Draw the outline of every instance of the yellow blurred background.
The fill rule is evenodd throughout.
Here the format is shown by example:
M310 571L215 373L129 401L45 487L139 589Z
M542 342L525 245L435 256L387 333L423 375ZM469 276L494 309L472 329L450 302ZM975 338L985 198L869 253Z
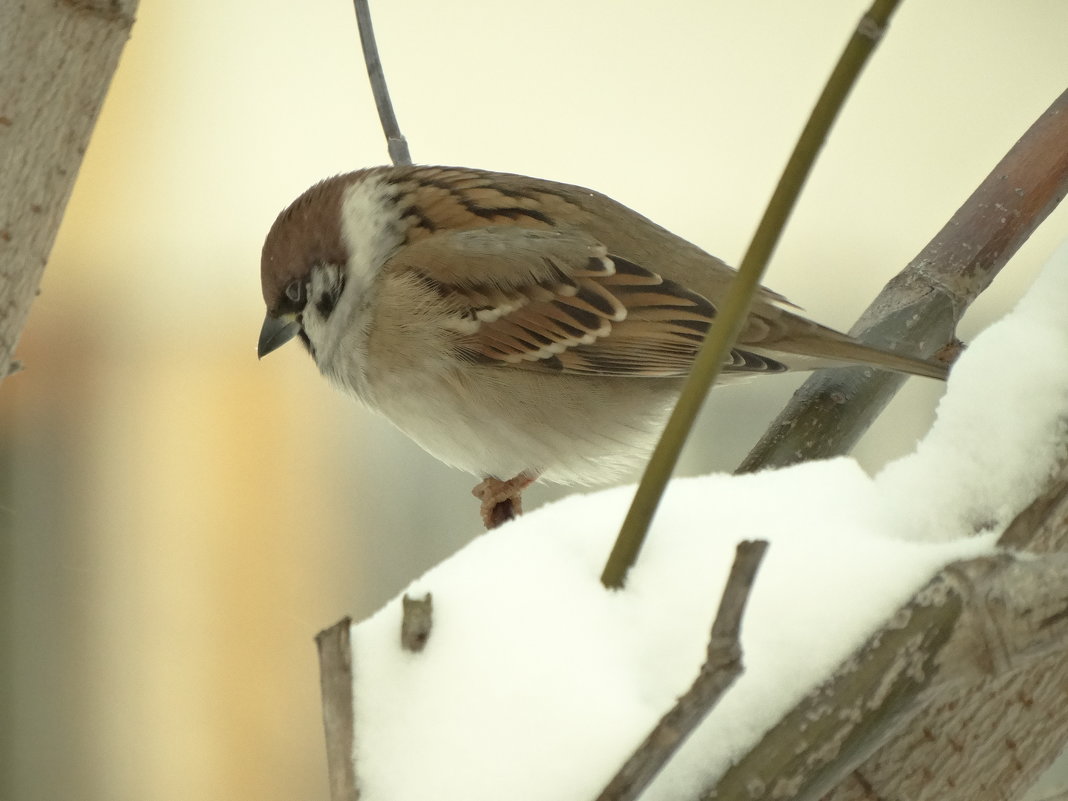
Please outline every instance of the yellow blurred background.
M277 211L318 178L387 160L360 57L351 7L345 0L144 1L100 120L18 353L27 370L4 383L0 395L0 629L3 633L0 703L0 798L22 801L69 798L85 801L326 798L314 633L347 613L363 617L479 532L472 478L438 464L387 426L330 389L296 345L257 363L254 346L263 312L258 283L258 248ZM729 261L738 261L814 97L866 2L861 0L642 3L586 0L395 2L373 7L387 77L416 161L509 170L586 185L609 193ZM772 267L768 282L826 323L847 328L882 284L920 249L1067 82L1068 5L1062 0L906 2L834 134ZM800 380L787 376L718 392L686 457L685 472L731 469ZM940 387L914 379L857 452L870 469L910 449L929 423ZM1068 227L1063 208L1051 217L967 318L965 339L1009 309ZM538 489L528 509L553 495Z

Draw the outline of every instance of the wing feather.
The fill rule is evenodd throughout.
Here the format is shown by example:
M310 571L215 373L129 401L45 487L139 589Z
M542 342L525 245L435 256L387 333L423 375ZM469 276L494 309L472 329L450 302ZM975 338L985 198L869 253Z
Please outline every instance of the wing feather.
M635 263L608 252L604 245L582 231L500 225L459 231L441 231L403 247L383 269L414 272L440 298L448 319L442 327L453 336L457 358L515 368L604 376L678 377L686 374L717 312L710 300ZM731 371L778 371L786 368L773 360L738 348L732 351L724 368Z

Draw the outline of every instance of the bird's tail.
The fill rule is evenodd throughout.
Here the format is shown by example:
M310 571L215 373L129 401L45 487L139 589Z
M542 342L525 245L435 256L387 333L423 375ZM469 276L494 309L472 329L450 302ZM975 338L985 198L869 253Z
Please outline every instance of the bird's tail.
M828 328L818 326L811 336L800 335L776 342L773 347L779 351L806 356L821 362L820 366L868 365L907 374L945 380L949 371L949 365L941 361L907 355L864 343Z

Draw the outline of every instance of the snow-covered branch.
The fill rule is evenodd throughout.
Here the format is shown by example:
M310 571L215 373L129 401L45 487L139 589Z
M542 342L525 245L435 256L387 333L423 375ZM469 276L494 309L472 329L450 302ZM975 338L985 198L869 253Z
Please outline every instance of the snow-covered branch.
M816 800L846 780L864 761L897 734L916 713L948 689L1013 675L1047 657L1063 660L1068 656L1068 554L1059 554L1050 559L1038 560L1003 555L978 558L948 566L909 602L828 680L788 713L753 750L732 766L705 798L782 798ZM978 798L975 785L961 779L958 790L941 787L938 797L949 800ZM883 797L915 797L898 791Z
M869 478L849 459L815 462L757 475L704 477L672 483L639 562L622 591L605 591L596 576L634 488L569 498L485 535L417 581L404 594L433 597L433 631L426 625L412 649L401 597L355 627L346 619L319 636L333 799L590 799L613 789L638 761L642 787L662 759L643 761L652 750L674 755L641 797L677 801L705 798L924 798L931 790L943 801L1014 796L1056 752L1068 733L1068 707L1061 696L1068 679L1068 555L1038 559L1000 549L1036 547L1041 530L1052 550L1063 547L1068 369L1068 248L1014 313L976 340L955 367L935 426L916 452ZM878 342L910 340L928 354L949 338L961 314L1068 189L1068 92L1027 133L933 241L882 294L857 326ZM777 425L766 452L750 458L745 469L840 452L857 437L897 387L897 378L841 371L800 393L804 414ZM693 733L676 721L679 695L699 685L714 591L724 585L736 542L767 539L772 546L750 599L741 637L747 669L735 682L737 664L716 676L715 706Z
M481 797L594 798L696 675L715 608L710 592L723 585L738 540L766 538L772 545L750 600L741 636L747 668L642 797L686 801L738 785L751 797L784 798L833 790L837 799L857 797L855 790L911 775L880 762L896 747L898 765L920 751L910 739L924 716L946 713L942 703L978 688L1001 686L1054 661L1064 664L1066 559L1007 555L997 548L1000 534L1019 530L1021 518L1042 522L1033 500L1047 492L1065 464L1068 371L1050 367L1068 364L1068 249L1063 249L1014 312L979 336L956 365L934 427L915 452L869 478L852 460L838 459L739 477L716 475L673 481L643 555L623 591L606 592L597 581L599 565L633 489L625 487L561 501L487 534L413 584L408 593L434 596L434 631L418 654L401 648L401 598L351 629L353 779L364 798ZM968 774L993 783L981 758ZM931 721L924 728L936 742L943 736ZM941 798L966 798L942 787Z

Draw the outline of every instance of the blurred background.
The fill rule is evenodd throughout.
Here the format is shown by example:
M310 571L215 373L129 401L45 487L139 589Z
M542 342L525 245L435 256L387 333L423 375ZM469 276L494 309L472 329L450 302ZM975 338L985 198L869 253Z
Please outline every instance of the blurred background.
M313 635L347 613L363 618L480 531L471 477L444 467L327 385L296 345L257 362L254 348L263 313L258 274L259 245L278 211L320 177L387 161L347 0L144 1L92 141L18 354L27 369L0 386L0 792L4 799L292 799L327 797ZM397 1L373 7L382 56L400 120L417 161L508 170L590 186L614 196L727 260L737 264L811 104L867 1L692 0L654 4L614 0L545 0L540 3ZM769 273L768 282L827 324L847 328L879 288L921 248L1066 84L1064 0L906 2L830 141ZM686 473L732 469L801 379L787 376L717 391L685 460ZM870 470L909 450L929 425L941 387L914 379L855 454ZM960 333L968 339L1011 307L1068 228L1063 207L1048 220L970 313ZM539 489L529 494L528 509L554 496Z

